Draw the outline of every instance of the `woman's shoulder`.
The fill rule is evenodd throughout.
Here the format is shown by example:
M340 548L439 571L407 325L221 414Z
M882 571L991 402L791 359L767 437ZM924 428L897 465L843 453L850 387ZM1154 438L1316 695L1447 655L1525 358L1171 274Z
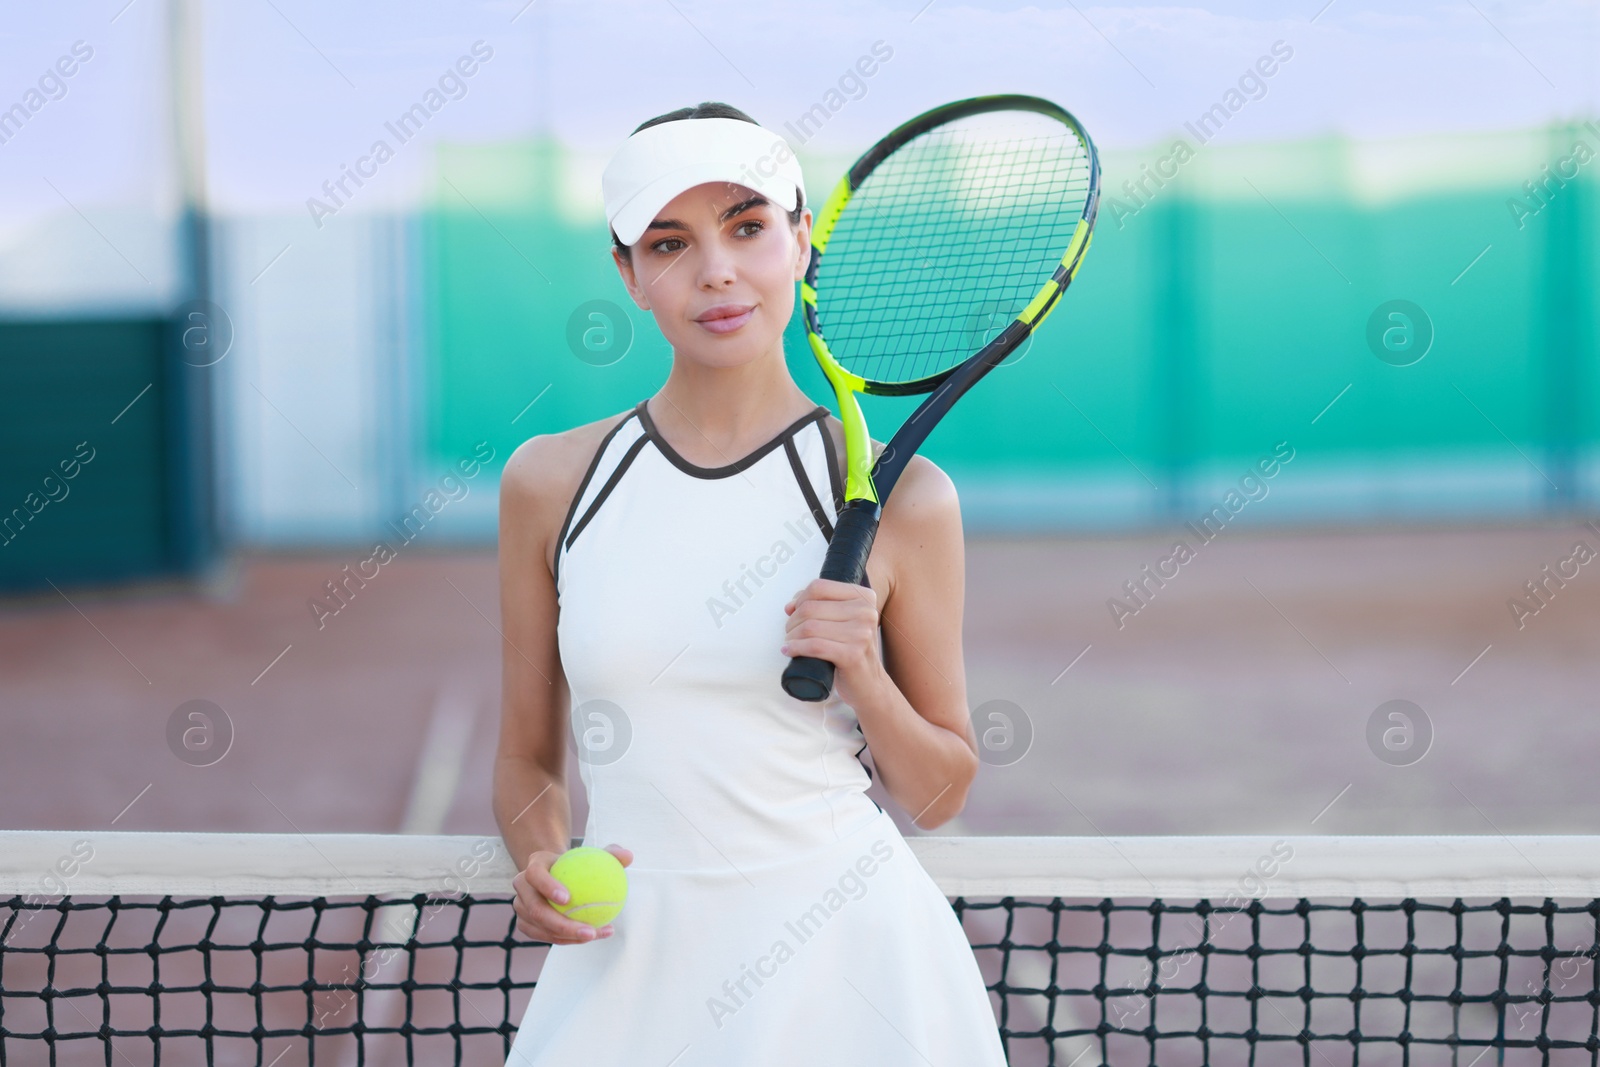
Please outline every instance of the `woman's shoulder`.
M608 434L632 413L631 409L562 431L534 436L521 443L508 458L501 477L502 506L512 502L525 505L542 517L551 541L580 487L582 480Z
M527 439L514 450L505 467L505 476L514 478L529 488L551 485L558 487L571 480L573 490L607 435L632 413L631 409L562 431L538 435Z

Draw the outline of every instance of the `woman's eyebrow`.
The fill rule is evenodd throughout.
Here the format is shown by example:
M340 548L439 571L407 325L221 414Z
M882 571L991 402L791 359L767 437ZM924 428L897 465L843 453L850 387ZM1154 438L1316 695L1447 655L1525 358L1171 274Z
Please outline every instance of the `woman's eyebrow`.
M719 216L719 222L724 222L750 209L768 204L768 199L758 194L728 208ZM653 230L672 229L686 230L691 228L682 221L674 219L663 219L657 218L646 226L647 231Z

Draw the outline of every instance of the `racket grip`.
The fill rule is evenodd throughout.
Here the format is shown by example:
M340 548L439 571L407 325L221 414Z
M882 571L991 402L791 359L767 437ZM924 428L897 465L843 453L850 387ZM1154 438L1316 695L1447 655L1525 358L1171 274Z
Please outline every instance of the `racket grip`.
M861 585L866 572L866 564L879 525L881 510L877 502L861 499L848 501L841 511L826 554L820 578ZM792 657L782 676L782 686L790 696L800 700L814 702L825 700L832 692L835 665L828 660L807 656Z

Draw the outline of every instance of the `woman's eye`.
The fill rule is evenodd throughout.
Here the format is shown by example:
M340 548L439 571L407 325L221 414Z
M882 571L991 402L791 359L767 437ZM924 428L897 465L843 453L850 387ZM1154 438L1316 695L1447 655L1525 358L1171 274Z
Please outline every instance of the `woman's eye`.
M757 232L764 228L763 223L758 220L748 220L747 222L741 223L737 229L742 231L746 226L754 226Z
M669 238L656 242L652 247L653 251L664 254L669 254L678 250L676 247L665 247L673 244L682 245L681 239L676 238Z

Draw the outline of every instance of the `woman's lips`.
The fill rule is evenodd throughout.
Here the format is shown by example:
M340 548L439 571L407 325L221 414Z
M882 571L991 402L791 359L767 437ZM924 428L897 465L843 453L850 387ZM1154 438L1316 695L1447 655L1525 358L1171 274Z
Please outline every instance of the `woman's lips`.
M754 306L736 314L713 318L697 320L701 326L710 332L717 334L725 334L730 333L742 327L753 316Z

